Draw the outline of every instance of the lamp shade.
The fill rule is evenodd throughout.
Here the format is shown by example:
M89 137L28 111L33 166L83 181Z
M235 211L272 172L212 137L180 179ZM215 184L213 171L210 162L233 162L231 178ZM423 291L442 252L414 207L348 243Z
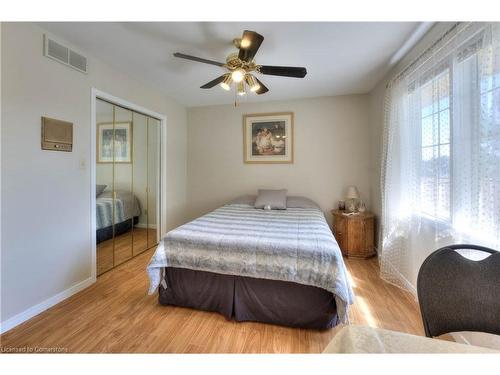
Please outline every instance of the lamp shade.
M356 186L349 186L347 190L347 199L358 199L359 197L359 193Z

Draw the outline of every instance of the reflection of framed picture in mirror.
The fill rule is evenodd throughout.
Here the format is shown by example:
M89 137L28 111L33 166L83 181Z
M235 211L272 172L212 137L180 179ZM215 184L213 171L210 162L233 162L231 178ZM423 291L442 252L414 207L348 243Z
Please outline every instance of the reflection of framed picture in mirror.
M284 113L252 114L243 116L244 148L244 163L293 163L293 158L294 154L293 147L294 143L293 134L293 112L288 112Z
M116 122L113 128L113 123L102 123L98 124L97 139L97 163L132 163L132 143L131 122ZM113 149L114 151L114 159L113 156Z

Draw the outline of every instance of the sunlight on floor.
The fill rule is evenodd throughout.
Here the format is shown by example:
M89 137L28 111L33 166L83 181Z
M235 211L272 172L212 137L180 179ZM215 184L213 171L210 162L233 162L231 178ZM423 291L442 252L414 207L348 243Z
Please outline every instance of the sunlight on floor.
M376 321L368 304L364 298L358 294L359 292L359 285L357 282L359 279L353 276L351 272L347 270L347 276L350 282L355 295L355 299L354 304L356 304L367 324L373 327L378 327L377 321Z
M347 271L347 276L351 285L353 288L353 289L357 287L357 285L350 271Z
M378 326L377 321L374 317L370 308L363 297L359 296L356 296L355 304L356 303L357 304L363 315L363 317L367 322L369 326L376 327L380 327Z

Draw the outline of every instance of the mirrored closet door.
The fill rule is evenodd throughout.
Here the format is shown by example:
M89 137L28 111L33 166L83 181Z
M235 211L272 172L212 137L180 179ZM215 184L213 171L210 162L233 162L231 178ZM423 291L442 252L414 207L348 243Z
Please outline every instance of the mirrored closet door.
M157 245L159 237L159 211L160 121L156 119L99 99L96 104L96 250L97 276L126 261L152 247Z

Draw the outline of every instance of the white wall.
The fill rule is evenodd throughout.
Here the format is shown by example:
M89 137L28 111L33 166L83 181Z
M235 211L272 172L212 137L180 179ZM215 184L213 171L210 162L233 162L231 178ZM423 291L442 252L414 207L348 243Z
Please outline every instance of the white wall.
M327 220L331 220L329 210L336 207L337 201L345 196L345 188L352 184L357 185L363 198L369 206L369 153L370 135L368 127L368 95L354 95L352 96L326 97L298 100L240 104L236 107L232 105L198 107L188 108L188 212L191 219L219 206L241 194L256 193L258 188L287 188L290 195L301 195L309 197L318 202L326 213ZM284 112L293 111L295 116L295 159L293 164L243 164L243 140L242 115L254 113Z
M93 58L89 57L89 74L85 75L47 58L42 55L42 36L44 31L35 25L27 23L3 23L2 47L2 150L2 203L1 322L16 320L16 315L90 278L91 274L90 211L90 155L91 87L96 88L167 116L167 179L167 227L171 228L183 223L186 199L186 110L162 94ZM42 151L40 147L40 116L47 116L74 122L74 144L72 153Z

